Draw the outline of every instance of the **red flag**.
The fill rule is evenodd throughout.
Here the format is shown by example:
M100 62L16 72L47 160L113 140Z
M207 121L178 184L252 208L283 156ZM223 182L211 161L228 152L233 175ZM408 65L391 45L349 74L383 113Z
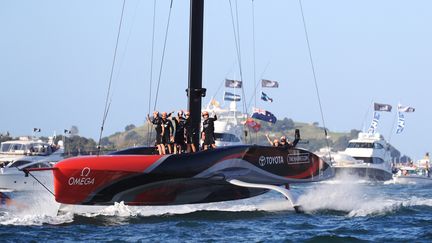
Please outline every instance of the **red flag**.
M258 132L260 130L261 126L260 124L253 119L252 118L248 118L245 123L245 126L246 124L249 128L253 129L254 132Z

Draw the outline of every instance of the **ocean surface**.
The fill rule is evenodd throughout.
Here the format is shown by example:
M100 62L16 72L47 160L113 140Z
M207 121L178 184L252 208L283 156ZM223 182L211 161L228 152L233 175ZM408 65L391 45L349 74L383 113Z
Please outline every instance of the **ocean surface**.
M16 205L0 208L0 241L5 242L52 241L56 242L64 241L167 242L386 242L432 242L432 185L396 185L389 182L370 182L362 180L336 180L317 183L292 186L292 190L305 210L304 214L297 214L283 197L274 191L254 198L237 201L207 204L172 206L130 207L122 204L106 207L70 207L58 212L59 206L49 194L44 192L15 194Z

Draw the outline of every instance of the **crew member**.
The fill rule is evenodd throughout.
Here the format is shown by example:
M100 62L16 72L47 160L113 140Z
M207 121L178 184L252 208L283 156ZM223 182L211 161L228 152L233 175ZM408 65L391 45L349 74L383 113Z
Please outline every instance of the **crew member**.
M268 134L265 135L270 145L274 147L279 147L280 145L280 143L278 139L274 139L273 141L271 140Z
M168 116L166 112L164 112L163 111L161 120L162 126L162 144L168 148L168 153L172 153L171 143L174 141L173 132L174 129L172 123L168 118Z
M185 132L185 139L188 153L192 152L196 152L196 149L195 144L198 144L198 141L195 141L195 137L196 131L194 131L193 127L191 122L190 113L188 110L186 113L185 111L185 122L184 126Z
M156 144L159 154L165 154L165 148L162 144L162 121L159 115L159 113L158 111L154 111L153 113L153 117L151 119L148 114L147 117L147 121L155 125L156 137Z
M209 113L206 111L205 110L202 114L204 120L203 123L203 132L202 130L203 136L203 149L206 150L210 148L216 148L215 142L214 129L214 121L218 120L217 119L216 113L213 118L211 118L209 117Z
M184 151L185 139L185 121L186 121L183 115L183 111L179 111L177 117L176 116L173 120L175 124L174 146L174 153L181 153L183 149Z

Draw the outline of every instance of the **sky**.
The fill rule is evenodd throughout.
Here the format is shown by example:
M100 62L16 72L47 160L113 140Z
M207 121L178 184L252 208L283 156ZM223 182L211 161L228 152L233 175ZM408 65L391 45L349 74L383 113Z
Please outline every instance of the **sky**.
M425 0L326 0L302 0L303 7L326 126L332 131L343 132L368 127L372 119L372 102L392 104L394 108L399 103L416 107L416 112L406 114L406 127L402 134L395 135L395 112L382 114L378 130L402 153L418 159L432 149L430 126L432 122L431 102L432 30L431 1ZM42 129L41 135L47 136L76 125L82 136L98 138L103 115L123 0L65 1L41 0L37 1L0 1L0 102L2 109L0 117L0 133L10 132L13 136L30 135L34 126ZM165 55L162 70L160 66L170 4L170 0L158 0L156 5L154 59L151 66L153 10L153 0L126 0L124 15L112 81L111 105L105 125L104 136L123 130L127 124L143 125L147 113L154 109L156 84L160 78L160 89L156 106L158 111L171 111L187 108L186 93L188 74L188 42L189 0L174 0L168 32ZM277 89L264 89L274 100L273 104L257 101L257 107L269 110L280 118L286 117L303 122L322 122L298 0L231 0L232 6L237 5L242 71L247 101L254 94L254 82L261 78L277 80L281 86ZM204 104L214 96L221 101L223 91L216 92L224 78L240 79L240 75L229 0L205 0L203 87L208 89ZM252 9L255 14L255 27L252 20ZM253 43L253 29L255 33L255 49Z

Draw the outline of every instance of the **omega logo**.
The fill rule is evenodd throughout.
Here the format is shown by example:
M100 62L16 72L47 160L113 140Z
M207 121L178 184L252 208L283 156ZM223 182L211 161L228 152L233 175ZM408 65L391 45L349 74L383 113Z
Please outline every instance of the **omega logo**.
M90 174L91 170L89 167L85 167L81 172L81 177L86 177Z
M68 179L68 183L70 186L75 185L79 186L88 185L94 185L95 179L96 178L89 177L91 170L89 167L84 167L82 170L79 178L71 177Z

